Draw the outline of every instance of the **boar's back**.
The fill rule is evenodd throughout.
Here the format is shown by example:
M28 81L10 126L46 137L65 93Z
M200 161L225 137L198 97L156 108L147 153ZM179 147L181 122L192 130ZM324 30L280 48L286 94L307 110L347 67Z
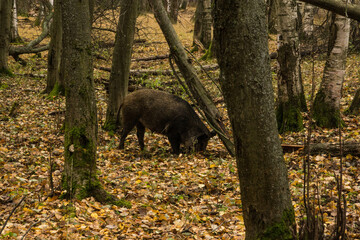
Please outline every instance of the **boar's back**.
M210 133L206 127L199 118L189 103L177 96L166 92L150 89L141 89L127 95L122 106L121 113L123 121L140 121L144 126L152 131L159 133L166 134L169 129L178 128L179 132L183 131L183 134L188 136L182 136L183 140L188 140L187 138L203 134L210 135Z

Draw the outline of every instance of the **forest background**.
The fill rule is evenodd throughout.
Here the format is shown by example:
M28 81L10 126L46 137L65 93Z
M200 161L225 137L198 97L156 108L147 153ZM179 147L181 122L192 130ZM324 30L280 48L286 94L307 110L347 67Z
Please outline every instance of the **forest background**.
M63 165L63 134L61 130L63 121L64 97L49 98L42 93L46 85L47 53L21 55L26 65L9 57L9 67L15 76L1 78L1 103L0 175L1 227L21 198L26 196L20 207L13 213L2 233L2 238L18 238L28 231L27 238L95 238L116 236L128 239L141 237L146 238L242 239L244 234L239 185L236 170L235 160L230 157L218 138L211 139L206 154L190 154L172 155L165 137L147 132L146 137L147 150L141 154L134 133L129 137L125 150L117 150L118 136L101 130L105 120L106 104L106 88L110 74L100 68L110 68L114 33L99 30L105 28L116 28L118 10L109 10L93 25L98 29L93 31L94 49L96 55L94 77L95 81L99 124L97 165L99 170L99 177L107 191L132 203L130 209L100 204L91 198L80 201L68 201L60 198L60 184ZM166 90L187 99L187 96L169 70L168 59L141 62L140 58L166 55L169 51L168 45L151 13L142 13L138 18L131 66L132 70L130 84L131 90L143 87ZM336 178L339 174L341 157L323 153L311 156L311 179L315 198L320 198L316 208L323 218L326 232L330 233L336 221L337 187ZM360 230L360 180L358 172L358 157L346 153L342 158L343 164L343 188L347 203L347 232L349 239L359 238ZM303 162L305 157L301 150L284 154L288 166L290 186L297 222L303 217ZM347 60L345 81L340 105L342 113L349 107L358 85L360 57L357 46L352 45ZM317 90L321 81L326 57L325 51L302 58L302 74L306 98L309 103L313 79ZM194 5L180 11L178 21L174 26L184 46L189 50L193 48L193 27ZM36 26L39 9L37 3L26 16L19 16L19 35L26 43L41 34L41 27ZM341 115L345 124L340 133L343 141L358 142L359 135L358 122L360 117ZM311 138L312 143L339 143L339 129L317 128L312 131ZM221 111L226 115L226 109L221 95L205 73L200 71L199 75ZM307 134L306 129L296 133L282 133L281 138L284 145L305 145ZM276 94L277 82L277 61L272 59L273 83ZM270 52L276 52L276 35L269 35ZM327 15L327 11L319 11L318 24L322 24ZM200 60L202 65L216 65L216 59ZM207 71L214 79L218 79L218 70ZM205 53L200 50L193 53L198 60ZM73 206L75 214L68 210L69 205ZM48 198L53 189L55 194Z

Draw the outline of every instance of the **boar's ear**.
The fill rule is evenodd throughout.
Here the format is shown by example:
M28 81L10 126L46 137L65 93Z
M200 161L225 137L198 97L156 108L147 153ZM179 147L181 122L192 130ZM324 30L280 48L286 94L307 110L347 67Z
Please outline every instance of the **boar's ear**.
M210 138L216 135L216 132L215 131L211 131L209 137Z

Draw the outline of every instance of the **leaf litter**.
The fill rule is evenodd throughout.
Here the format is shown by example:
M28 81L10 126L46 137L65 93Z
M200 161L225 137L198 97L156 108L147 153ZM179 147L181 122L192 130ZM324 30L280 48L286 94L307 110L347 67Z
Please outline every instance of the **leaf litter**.
M110 135L102 130L101 125L104 121L106 109L106 92L102 83L96 79L108 79L109 74L95 70L94 74L98 104L99 124L97 163L99 178L106 190L120 198L124 198L133 205L130 209L107 205L102 205L91 198L70 201L61 198L61 173L63 169L64 157L62 124L65 118L62 114L49 115L49 113L64 111L65 107L64 96L49 100L41 93L46 86L46 78L27 78L25 73L46 73L46 58L35 58L31 55L25 55L29 65L24 67L10 59L10 66L17 75L13 78L1 78L5 87L1 88L0 111L0 220L1 227L21 198L27 196L8 221L1 237L7 239L19 239L28 231L26 238L31 239L101 239L245 239L245 229L242 216L242 207L235 159L230 157L217 137L210 140L207 154L183 154L176 156L170 154L170 146L164 136L146 132L145 138L146 150L141 153L134 133L129 135L124 150L118 150L119 139L117 134ZM311 157L312 179L313 192L318 192L321 199L318 210L322 212L327 231L330 231L335 222L337 193L335 176L339 176L339 158L324 154ZM359 158L347 154L344 158L344 192L347 202L347 233L350 239L360 239L360 189ZM297 152L284 154L289 171L289 180L297 222L303 217L303 171L302 167L304 156ZM349 106L357 86L360 57L352 54L348 59L348 65L358 69L349 69L344 86L344 96L341 103L343 111ZM168 49L153 20L150 18L151 29L155 29L155 33L136 36L146 37L149 42L159 39L164 43L149 47L135 44L133 58L166 54ZM170 77L147 76L140 79L134 79L138 85L154 87L154 82L158 82L158 86L183 94L179 85L166 86L169 82L176 81ZM359 142L358 116L343 116L347 126L342 130L342 138ZM191 48L192 33L187 30L193 26L189 20L191 13L184 12L182 16L183 22L176 27L185 46ZM312 142L338 142L338 130L316 128L313 132ZM304 143L306 131L298 133L289 133L281 135L283 143L294 144ZM168 67L167 59L154 62L134 63L131 68L164 69ZM310 92L309 65L305 60L303 65L305 91ZM53 164L54 196L50 196L49 167L50 159ZM20 109L15 117L9 119L8 114L14 102L19 103ZM323 61L316 61L317 75L321 75ZM207 86L214 91L205 77L201 76ZM224 103L220 101L219 108L225 112ZM100 59L94 64L105 65ZM221 99L221 95L215 95L215 99Z

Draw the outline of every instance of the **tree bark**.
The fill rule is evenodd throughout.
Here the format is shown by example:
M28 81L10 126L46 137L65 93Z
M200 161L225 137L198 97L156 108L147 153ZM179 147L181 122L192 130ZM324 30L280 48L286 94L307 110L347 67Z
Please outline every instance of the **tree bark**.
M66 196L70 198L82 199L93 195L98 201L103 202L114 200L102 188L96 176L96 159L97 137L97 116L94 85L93 76L91 36L89 0L62 0L63 45L63 59L66 99L65 130L65 139L64 143L65 153L65 162L62 183L63 189L66 190Z
M347 51L349 42L350 19L333 13L330 35L328 57L326 62L322 81L313 105L313 116L318 126L330 128L336 128L341 124L340 109L340 101L346 66Z
M0 4L0 57L0 74L9 74L8 64L9 46L10 29L11 15L11 0L2 0Z
M113 59L110 77L109 96L107 108L106 119L104 126L106 130L114 131L120 122L117 115L120 106L127 93L128 89L129 76L133 41L134 40L135 26L137 16L138 0L131 1L122 1L121 6L120 15L115 38L115 46L113 52Z
M310 40L312 37L314 29L314 15L315 7L312 5L308 3L305 3L304 10L304 12L302 22L302 33L305 40Z
M360 89L357 89L357 90L353 99L349 108L346 112L346 114L360 115Z
M279 6L278 17L280 34L278 38L278 58L277 58L279 66L278 79L278 100L276 113L279 131L281 133L288 131L296 132L303 129L303 121L301 111L306 111L306 103L301 76L300 57L300 46L297 22L298 22L297 13L298 9L297 8L296 0L279 0Z
M196 73L195 68L191 64L183 47L172 25L160 0L149 0L154 9L154 14L157 21L169 45L171 54L175 57L175 61L179 69L182 74L187 85L192 95L201 109L204 111L207 121L212 125L211 127L219 133L219 138L220 138L231 155L234 155L234 149L233 145L230 140L226 136L229 134L224 133L221 114L213 102L210 96L200 81Z
M345 3L341 1L337 0L299 0L313 5L333 12L340 15L344 16L360 21L360 6L355 4Z
M236 150L236 158L241 191L241 196L243 207L243 213L247 240L258 239L296 239L295 232L295 220L288 183L286 166L282 155L282 151L278 134L275 115L273 90L271 82L270 61L268 50L268 37L266 19L266 8L265 1L261 0L241 1L227 1L215 0L214 11L214 35L217 46L217 56L222 75L221 84L233 131Z
M48 57L48 65L47 84L44 93L50 93L52 92L51 96L56 95L64 91L64 83L63 78L60 78L60 71L62 48L62 32L61 11L61 7L60 0L55 0L54 6L54 10L53 19L51 26L51 38L49 46Z
M197 4L195 15L194 33L193 38L194 46L196 43L196 41L200 41L200 43L205 47L203 48L207 49L210 47L211 41L211 28L212 24L211 11L211 1L209 0L199 0Z
M17 11L17 7L16 0L13 0L12 12L11 25L10 42L20 42L22 41L19 35L18 30L18 26Z

